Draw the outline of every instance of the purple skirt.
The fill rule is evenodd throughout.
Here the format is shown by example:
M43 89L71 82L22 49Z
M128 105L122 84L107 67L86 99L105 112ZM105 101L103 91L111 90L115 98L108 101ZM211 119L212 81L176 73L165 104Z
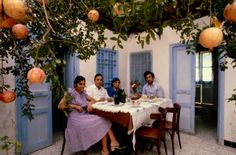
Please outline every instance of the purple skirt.
M95 144L103 138L111 127L111 123L110 121L106 119L96 115L83 112L81 113L77 111L73 111L69 114L68 118L67 127L65 131L66 141L67 144L71 153L80 151L84 151L88 149L90 147Z

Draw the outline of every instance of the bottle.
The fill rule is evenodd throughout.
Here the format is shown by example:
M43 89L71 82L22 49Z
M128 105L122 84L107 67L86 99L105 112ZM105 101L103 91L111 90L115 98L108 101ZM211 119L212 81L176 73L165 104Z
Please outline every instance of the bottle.
M120 102L125 103L126 101L126 95L124 90L122 89L120 92L121 99Z
M114 97L114 104L117 105L118 105L120 101L120 96L119 98L120 94L119 96L119 91L116 91L113 97Z

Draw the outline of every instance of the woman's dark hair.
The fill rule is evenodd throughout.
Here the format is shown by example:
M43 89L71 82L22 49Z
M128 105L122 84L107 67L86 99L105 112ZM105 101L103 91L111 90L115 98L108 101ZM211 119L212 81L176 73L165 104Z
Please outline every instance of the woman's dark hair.
M77 84L82 81L86 81L84 77L82 76L77 76L74 81L74 88L76 88Z
M152 77L155 78L154 73L150 71L146 71L144 74L144 78L146 79L146 76L150 74L151 74Z
M101 76L103 80L103 75L99 73L97 73L94 77L94 81L97 77Z

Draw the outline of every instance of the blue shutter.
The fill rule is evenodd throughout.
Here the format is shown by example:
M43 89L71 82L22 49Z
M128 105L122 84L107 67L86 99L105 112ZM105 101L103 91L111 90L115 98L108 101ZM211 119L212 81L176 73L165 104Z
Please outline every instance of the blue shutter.
M173 103L176 102L180 104L181 106L180 125L180 129L183 131L191 133L195 133L195 55L191 54L187 54L186 50L186 46L177 44L177 45L172 45L170 57L171 55L170 64L171 69L170 74L170 89Z
M101 48L97 53L97 73L101 73L103 75L104 79L104 87L107 88L111 86L111 81L113 77L117 77L118 75L118 56L117 51L113 51L113 50Z
M152 71L152 58L151 51L146 51L142 52L132 53L130 55L130 79L131 81L138 80L140 81L143 86L146 83L144 78L143 75L145 71Z
M19 97L16 102L17 107L17 139L22 142L22 150L21 154L24 155L35 151L48 146L52 144L52 108L51 93L50 88L48 83L43 83L45 84L34 84L30 86L30 90L31 90L34 96L34 100L30 103L35 105L35 110L33 110L34 119L30 121L27 116L22 116L21 108L23 103L25 103L25 98Z

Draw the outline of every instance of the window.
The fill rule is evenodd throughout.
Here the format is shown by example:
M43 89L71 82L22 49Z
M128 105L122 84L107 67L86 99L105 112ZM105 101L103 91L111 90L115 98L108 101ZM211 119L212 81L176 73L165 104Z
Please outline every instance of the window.
M142 52L132 53L130 55L130 79L131 81L138 80L140 81L141 85L142 86L146 83L144 78L143 75L144 72L149 70L150 72L152 69L152 60L151 51L146 51ZM139 91L141 91L141 90L142 87L138 88L140 89Z
M114 51L110 49L106 49L102 48L97 52L97 73L101 73L103 75L104 79L104 86L105 88L109 88L111 85L111 81L113 78L118 76L118 55L117 51Z
M211 82L212 80L212 54L210 53L203 53L199 54L196 54L196 82L201 82L199 81L207 82Z

